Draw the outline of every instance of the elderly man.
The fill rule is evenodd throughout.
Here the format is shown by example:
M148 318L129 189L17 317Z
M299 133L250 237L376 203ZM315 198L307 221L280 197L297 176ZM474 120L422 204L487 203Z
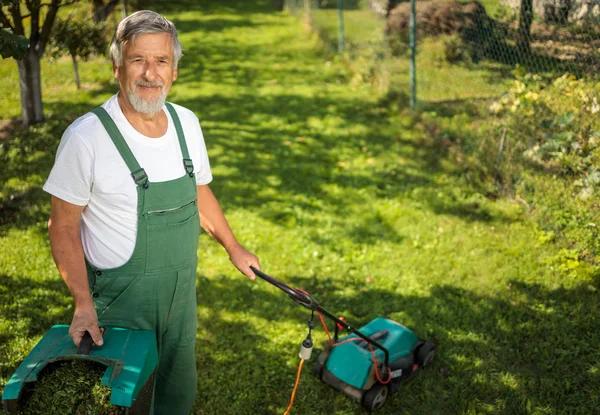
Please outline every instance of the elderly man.
M194 402L196 389L195 343L197 328L196 282L197 254L200 225L226 249L233 264L250 279L255 279L249 266L259 267L258 259L239 244L226 221L219 204L208 185L212 178L202 132L197 117L184 107L164 102L172 83L177 77L177 65L182 53L174 23L151 11L140 11L124 19L118 26L110 47L114 73L121 90L101 106L77 119L64 133L56 157L56 162L43 189L53 195L49 231L52 252L59 271L74 298L75 310L69 333L77 346L87 330L98 347L104 343L98 326L106 325L151 330L156 333L159 356L154 395L154 412L161 414L189 414Z

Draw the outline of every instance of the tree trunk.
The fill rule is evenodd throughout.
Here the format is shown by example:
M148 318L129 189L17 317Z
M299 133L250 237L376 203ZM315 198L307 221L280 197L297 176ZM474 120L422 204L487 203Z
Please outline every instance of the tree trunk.
M557 12L557 19L560 24L567 24L569 20L569 15L572 8L572 5L570 0L562 0L564 1L559 1L559 4Z
M389 0L387 5L386 12L386 17L390 17L389 16L392 10L396 7L399 2L398 0Z
M119 2L119 0L111 0L106 4L104 4L104 0L93 0L92 2L93 10L92 15L92 19L94 23L99 23L105 21L112 12Z
M30 48L24 58L18 61L20 87L23 121L25 127L44 121L41 90L41 69L39 56Z
M533 19L533 0L521 0L519 22L517 37L517 43L518 53L525 55L529 55L531 51L530 48L530 32L531 26Z
M75 55L71 55L73 63L74 70L75 76L75 81L77 88L77 89L81 89L80 80L78 69L78 63L77 58Z

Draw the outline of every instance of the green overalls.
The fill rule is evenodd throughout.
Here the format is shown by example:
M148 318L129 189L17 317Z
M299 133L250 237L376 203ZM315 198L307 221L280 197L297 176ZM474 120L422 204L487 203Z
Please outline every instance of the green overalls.
M138 220L136 244L131 258L122 266L110 269L99 269L86 262L89 282L100 325L152 330L156 333L159 359L156 373L153 410L153 414L189 414L195 399L197 377L195 359L195 344L197 328L196 278L197 252L200 229L195 174L178 116L174 108L167 103L167 107L176 128L186 174L180 178L164 182L149 182L144 170L138 163L113 120L102 107L92 111L98 116L128 167L137 186L138 206Z

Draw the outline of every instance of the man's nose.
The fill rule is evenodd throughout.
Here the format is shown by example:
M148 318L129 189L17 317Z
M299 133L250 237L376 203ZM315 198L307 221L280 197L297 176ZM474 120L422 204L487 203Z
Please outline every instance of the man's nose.
M153 62L147 62L146 65L144 72L144 76L148 81L152 81L156 79L157 77L157 68L155 63Z

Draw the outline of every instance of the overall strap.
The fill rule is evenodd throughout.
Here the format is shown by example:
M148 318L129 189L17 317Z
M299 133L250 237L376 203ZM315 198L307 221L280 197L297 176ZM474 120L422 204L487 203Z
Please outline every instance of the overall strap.
M130 171L133 179L137 186L141 186L146 190L148 187L148 177L144 169L140 167L140 166L132 152L115 123L105 109L101 107L97 107L92 112L99 118L110 137Z
M184 168L186 172L190 177L194 177L194 169L192 161L190 158L185 138L179 117L174 107L170 103L166 102L165 104L170 114L175 126L180 146L181 151L183 158L183 162Z

